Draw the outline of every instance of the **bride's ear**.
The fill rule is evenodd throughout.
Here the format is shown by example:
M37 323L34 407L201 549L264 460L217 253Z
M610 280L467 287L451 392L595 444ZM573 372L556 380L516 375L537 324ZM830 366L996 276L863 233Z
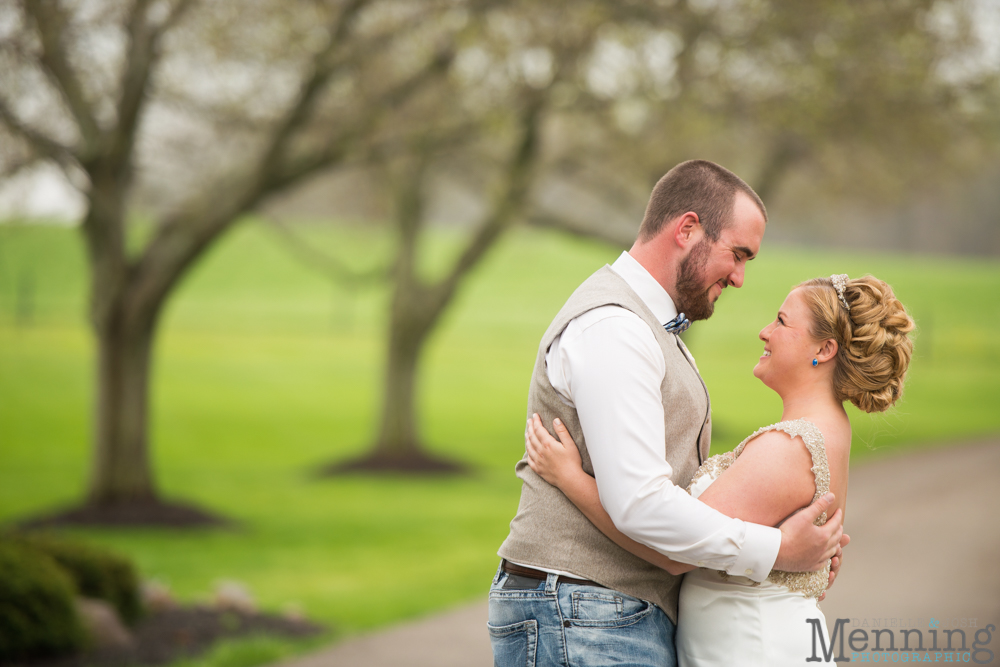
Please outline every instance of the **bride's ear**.
M839 347L837 342L833 339L827 339L821 343L818 351L814 357L821 363L830 361L836 357Z

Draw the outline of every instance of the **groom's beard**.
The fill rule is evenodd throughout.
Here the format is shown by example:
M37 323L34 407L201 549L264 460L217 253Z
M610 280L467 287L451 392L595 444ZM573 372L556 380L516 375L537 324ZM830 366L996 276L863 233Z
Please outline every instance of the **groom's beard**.
M680 263L675 286L677 301L676 305L677 311L685 314L686 318L692 321L708 319L714 311L714 304L711 300L709 293L714 283L704 288L704 281L703 270L706 265L712 244L708 238L703 238Z

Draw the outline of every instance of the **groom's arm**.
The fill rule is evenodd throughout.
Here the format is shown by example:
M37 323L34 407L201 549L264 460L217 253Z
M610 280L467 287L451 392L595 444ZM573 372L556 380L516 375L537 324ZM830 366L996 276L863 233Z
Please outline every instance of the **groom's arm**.
M782 541L779 530L730 518L694 499L671 481L672 469L665 459L664 408L660 389L667 368L660 348L648 326L637 315L619 307L602 307L577 318L550 349L547 359L550 383L576 408L595 472L601 503L619 530L627 536L678 561L763 581L772 568Z

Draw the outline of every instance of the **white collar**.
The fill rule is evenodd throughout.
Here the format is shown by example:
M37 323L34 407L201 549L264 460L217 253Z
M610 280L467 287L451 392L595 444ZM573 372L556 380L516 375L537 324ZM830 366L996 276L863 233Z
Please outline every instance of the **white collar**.
M635 292L660 322L664 325L676 317L678 313L671 297L655 278L634 258L627 251L623 251L621 255L611 267Z

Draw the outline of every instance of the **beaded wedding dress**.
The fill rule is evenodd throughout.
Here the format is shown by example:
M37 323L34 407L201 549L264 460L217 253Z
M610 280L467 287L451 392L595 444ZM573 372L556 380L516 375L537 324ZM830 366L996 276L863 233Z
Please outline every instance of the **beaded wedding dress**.
M676 643L680 667L735 666L764 666L807 665L806 658L812 656L814 625L807 619L818 619L824 640L828 642L826 620L816 601L828 585L829 564L825 570L808 573L793 573L773 571L763 583L713 570L699 569L687 573L681 587ZM740 455L748 442L767 431L781 431L793 438L800 438L812 456L816 490L814 501L829 491L830 476L823 436L819 429L808 420L795 420L771 425L760 429L744 440L732 451L712 457L702 464L687 490L696 498ZM816 522L821 526L827 519L825 512Z

